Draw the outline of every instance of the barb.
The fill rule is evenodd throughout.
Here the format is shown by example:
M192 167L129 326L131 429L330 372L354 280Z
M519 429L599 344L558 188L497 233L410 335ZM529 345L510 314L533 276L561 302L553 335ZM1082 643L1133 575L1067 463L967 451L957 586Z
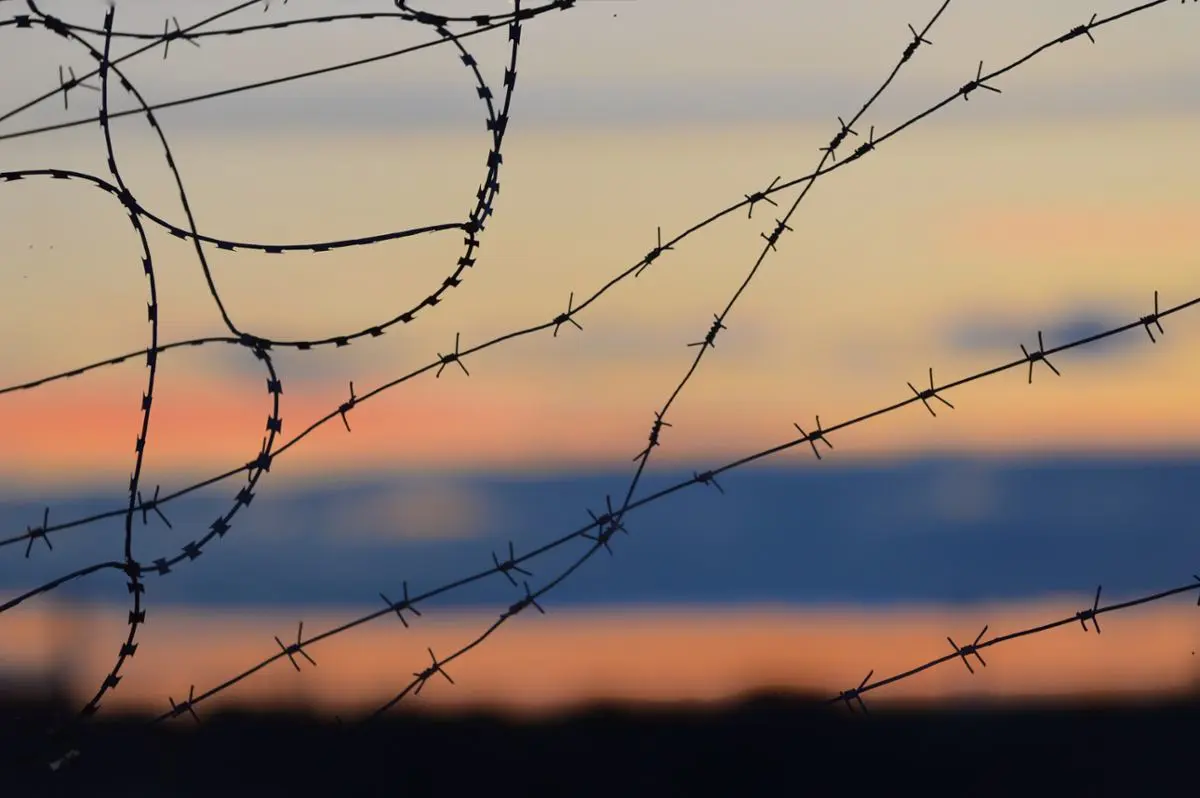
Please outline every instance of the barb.
M460 336L456 332L455 345L452 354L446 355L438 352L438 355L440 364L434 377L440 377L443 369L447 365L453 363L457 364L462 370L465 375L469 376L469 372L461 361L461 355L459 349Z
M767 241L767 245L772 251L776 251L776 244L781 234L785 231L792 231L794 230L783 221L776 219L776 226L770 234L760 233L760 237Z
M947 636L947 640L957 655L959 655L970 673L974 674L974 671L967 657L969 655L974 655L985 668L987 664L978 652L979 642L987 631L987 625L985 625L973 643L960 648L951 637Z
M69 75L69 79L64 79L64 73L63 68L60 64L58 68L59 83L63 98L64 109L69 109L69 96L70 90L78 86L84 88L94 91L99 91L99 88L83 82L77 78L72 67L68 66L67 71Z
M852 701L857 701L864 713L869 714L865 704L862 700L861 693L874 673L874 669L868 672L868 673L856 688L844 691L838 695L839 700L844 701L848 709L853 712L853 706Z
M820 150L826 152L836 162L836 150L842 143L847 135L859 136L858 133L851 128L840 116L837 117L840 127L838 133L831 139L830 144Z
M406 609L410 611L417 616L421 616L421 612L417 610L409 596L407 581L403 581L403 591L404 599L398 602L394 602L381 592L379 594L390 610L393 610L403 625L408 628L408 620L403 616L402 611Z
M282 652L286 656L298 673L301 670L293 655L297 654L301 655L311 664L315 667L317 664L303 649L303 620L299 624L296 642L285 646L277 635L274 638Z
M715 477L714 472L710 471L700 473L693 471L694 480L698 483L706 485L711 485L716 488L722 494L724 494L724 490L716 480Z
M49 507L45 507L43 515L43 521L40 527L27 527L27 531L28 543L25 552L25 559L29 558L34 540L41 538L45 543L48 549L52 551L53 547L49 539Z
M673 426L664 420L661 413L655 411L655 419L648 437L648 446L631 459L635 461L646 457L651 449L659 445L659 437L663 428Z
M1145 328L1148 335L1152 343L1157 343L1150 325L1152 324L1156 325L1161 335L1165 333L1160 321L1160 317L1158 299L1158 291L1154 290L1154 313L1143 316L1139 320Z
M428 647L428 651L432 660L431 666L419 672L413 674L417 679L415 693L419 694L422 689L429 678L436 674L440 674L453 685L454 683L453 679L442 667L432 649Z
M173 16L168 20L164 20L162 39L164 40L163 55L163 60L167 59L169 55L170 42L180 38L198 48L202 45L195 34L187 34L181 28L177 18ZM170 30L169 26L172 22L175 27L174 31Z
M720 330L727 329L722 322L720 317L714 314L714 321L705 336L703 340L697 342L689 343L688 347L702 346L703 347L715 347L715 340L716 336Z
M356 403L357 399L354 392L354 385L352 380L349 384L350 393L350 397L348 401L340 405L338 409L338 413L341 417L347 431L351 433L351 429L346 414L353 409Z
M628 531L624 526L614 509L611 500L611 496L606 496L606 502L607 512L597 517L589 508L588 513L593 518L593 524L586 529L597 528L597 535L591 536L586 530L581 533L582 537L595 541L598 546L603 546L612 555L612 550L609 544L609 540L618 530L628 535Z
M1019 345L1029 364L1028 383L1032 385L1033 367L1035 362L1044 362L1057 376L1061 376L1060 372L1048 361L1043 342L1042 332L1040 329L1037 334L1038 336L1038 349L1032 353L1028 352L1023 344Z
M996 93L1001 93L1001 90L986 84L985 79L982 74L983 61L980 61L975 79L963 85L959 91L964 100L969 100L969 95L974 91L978 89L984 89Z
M545 610L540 606L531 592L527 581L523 583L525 594L524 598L510 605L507 611L501 616L502 620L515 615L531 605L542 614L545 614Z
M513 541L509 541L508 545L509 555L508 559L502 562L497 558L496 554L492 551L492 558L497 571L503 575L511 582L514 587L517 586L516 580L511 576L510 571L516 571L527 576L533 576L530 572L520 567L517 563L514 553Z
M573 291L569 296L567 311L555 317L553 321L554 326L553 333L553 337L556 337L562 324L567 323L571 324L581 331L583 330L582 326L573 318L573 313L572 306L574 294Z
M1095 23L1097 15L1093 14L1091 18L1087 24L1077 26L1073 28L1057 40L1058 43L1064 43L1073 39L1081 35L1085 35L1094 45L1096 42L1090 31L1090 27Z
M1077 612L1075 617L1079 619L1084 632L1088 631L1087 621L1092 620L1097 634L1100 634L1101 630L1097 615L1100 611L1099 604L1102 587L1098 585L1093 605L1090 609Z
M760 191L744 195L748 203L748 208L747 219L752 218L752 214L754 206L757 202L764 201L773 206L779 205L771 198L768 195L774 188L782 176L776 176L770 183L765 191Z
M635 277L640 276L643 271L656 261L662 253L674 249L671 244L664 245L662 239L662 229L659 225L656 237L657 245L646 254L634 272Z
M160 486L156 486L154 495L151 501L147 502L143 500L141 492L137 492L138 509L141 509L143 525L144 527L148 522L147 516L149 511L154 511L166 525L168 528L172 528L171 523L162 512L158 505Z
M201 722L193 706L195 685L190 685L189 690L188 699L177 704L172 697L168 697L172 709L171 713L172 717L176 717L184 712L188 712L199 726Z
M951 409L955 409L953 405L937 393L934 387L933 376L933 370L931 366L929 369L929 378L930 388L925 390L919 391L909 381L907 384L913 392L922 402L931 415L936 417L936 413L929 404L928 399L933 398L937 399Z
M801 440L805 440L809 442L812 448L813 453L818 460L822 459L820 454L816 446L816 441L820 440L826 444L830 449L834 449L832 443L828 441L824 431L822 430L819 415L815 417L817 426L816 430L811 434L806 432L800 427L798 423L793 424L803 437Z

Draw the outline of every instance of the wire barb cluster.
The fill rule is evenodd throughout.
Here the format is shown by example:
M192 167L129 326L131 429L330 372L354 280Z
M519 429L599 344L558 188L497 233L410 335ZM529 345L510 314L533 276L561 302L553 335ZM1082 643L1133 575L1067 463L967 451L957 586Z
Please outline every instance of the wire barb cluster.
M913 386L911 382L907 383L909 387L929 412L931 416L936 417L936 413L930 405L928 399L936 399L951 409L954 409L954 405L938 394L933 382L933 368L929 367L929 388L919 391Z
M285 646L277 635L274 639L293 666L296 671L300 671L300 667L293 655L298 654L303 657L311 664L315 667L317 663L303 650L303 621L299 622L296 642Z

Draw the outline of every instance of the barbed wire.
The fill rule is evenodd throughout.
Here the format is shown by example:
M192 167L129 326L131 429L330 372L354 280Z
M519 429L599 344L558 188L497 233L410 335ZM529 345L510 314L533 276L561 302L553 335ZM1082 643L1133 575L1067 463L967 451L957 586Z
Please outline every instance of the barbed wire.
M350 398L278 448L273 446L283 427L279 409L282 384L268 353L276 346L308 351L321 346L343 347L362 337L378 337L395 324L412 322L420 310L433 307L475 262L486 218L492 214L513 94L522 22L552 11L574 8L574 0L557 0L525 9L519 0L510 14L445 17L417 10L397 0L398 12L332 15L206 31L202 27L260 2L245 2L184 28L172 17L161 34L114 30L115 8L110 7L101 29L70 23L40 11L33 0L26 0L29 12L0 22L0 27L46 30L84 48L99 66L78 78L72 67L60 73L59 87L0 116L0 123L61 93L66 107L69 92L78 87L96 88L102 99L97 117L0 134L3 141L99 121L103 132L111 181L73 170L39 169L0 172L0 183L36 178L87 182L120 200L142 242L150 295L151 344L148 348L0 390L0 395L31 389L144 355L150 371L142 403L142 425L126 508L50 525L47 507L41 525L0 541L0 547L25 543L26 558L39 537L52 550L49 534L120 515L125 518L125 559L92 565L42 585L0 605L0 613L70 581L108 568L125 571L132 600L128 636L110 673L80 714L95 714L101 697L119 683L121 666L136 650L135 635L145 617L142 576L152 572L164 577L176 564L197 559L204 545L229 531L234 514L250 503L259 478L277 458L328 421L339 418L350 432L348 414L362 402L432 369L437 377L451 364L469 375L464 359L487 348L550 328L555 336L565 323L583 330L576 317L619 282L642 273L679 242L745 206L750 219L757 202L777 205L774 194L798 186L799 194L770 230L760 234L766 243L739 287L699 341L690 367L654 417L646 447L634 459L637 464L624 498L614 506L610 496L601 515L588 510L593 523L517 557L510 542L506 561L492 554L493 567L412 597L404 581L404 599L393 602L382 593L384 608L304 640L302 623L295 642L287 646L276 637L279 652L213 688L176 703L154 723L188 712L199 721L194 707L285 656L298 671L297 654L316 665L304 648L372 620L395 613L407 628L404 609L419 615L416 604L497 573L518 587L512 572L533 576L521 565L576 538L587 538L593 542L576 561L535 592L524 582L524 594L481 634L442 660L429 650L432 664L417 672L408 686L366 719L377 717L438 674L453 682L443 667L483 642L506 621L530 606L545 612L537 600L562 582L602 547L612 553L610 542L631 511L694 484L712 485L723 492L716 476L807 442L819 460L818 440L832 449L828 434L920 401L932 415L931 398L953 408L940 392L1027 364L1031 383L1034 364L1041 361L1058 375L1048 356L1142 326L1154 343L1152 324L1162 332L1161 319L1200 303L1200 297L1160 312L1155 291L1155 311L1127 324L1047 350L1038 331L1038 348L1031 352L1021 343L1022 358L937 387L930 368L928 389L920 390L908 382L912 397L838 424L806 432L797 424L801 437L712 469L657 492L635 499L642 475L667 423L667 415L723 329L733 308L789 227L788 223L817 179L862 158L881 144L953 102L980 89L1000 93L990 82L1022 65L1049 48L1085 36L1094 43L1094 30L1167 2L1155 0L1077 26L1005 66L984 75L982 61L973 77L947 98L877 137L874 130L840 162L835 155L857 124L922 44L931 44L926 35L951 2L945 0L921 32L909 25L912 37L889 76L848 121L838 118L839 126L812 173L781 183L781 177L664 242L659 228L655 248L576 307L571 293L566 310L549 321L461 349L457 334L454 349L421 368L358 396L350 385ZM155 111L372 63L442 44L454 46L473 76L491 137L484 177L468 220L319 243L271 244L235 241L198 232L183 183ZM437 289L407 311L380 323L336 336L303 340L275 340L240 331L226 312L201 246L276 254L292 251L324 252L447 230L463 230L465 253ZM144 500L139 490L158 353L213 343L232 344L250 349L266 368L273 406L262 445L254 460L173 493ZM149 104L122 72L118 64L161 46L166 60L171 42L181 40L199 47L202 39L307 25L392 18L433 27L439 38L421 45L306 72L156 104ZM159 344L155 280L144 220L193 245L212 296L231 334ZM181 554L156 559L152 570L133 557L133 514L153 511L170 525L161 508L172 500L245 472L248 480L229 511L214 522L204 536L185 545ZM124 184L112 149L111 119L143 113L159 140L187 217L187 227L176 226L143 206ZM982 635L953 653L912 670L847 691L832 700L861 701L861 695L955 658L978 657L978 649L1061 625L1180 593L1191 586L1101 609L1097 602L1089 614L981 642ZM461 39L506 27L510 44L501 102L497 103L475 60ZM109 111L110 72L136 103L136 109ZM146 45L122 56L109 56L114 39L146 40ZM82 35L104 36L102 50L90 45ZM453 23L474 23L474 31L451 32ZM98 76L99 88L83 82Z
M148 102L122 76L122 87L135 96L140 111L157 134L180 197L188 223L186 229L165 221L146 209L129 194L106 182L91 181L104 190L114 193L141 216L159 225L176 237L191 240L212 297L228 330L249 346L268 345L306 350L326 343L341 347L359 338L381 336L389 327L413 321L422 308L436 306L446 291L461 284L464 271L474 265L480 242L476 234L484 230L484 220L491 215L494 197L499 190L498 172L502 161L501 148L516 78L516 58L522 15L518 15L510 25L510 62L504 76L504 91L501 111L496 113L491 89L484 79L474 58L450 31L439 23L434 27L444 41L458 47L463 64L470 69L477 83L477 92L487 109L486 127L492 134L493 142L486 159L487 171L476 197L476 203L466 222L448 223L342 240L313 243L271 244L234 241L224 238L201 235L197 229L182 181L166 140ZM454 229L465 231L464 252L458 259L454 268L435 291L407 310L385 321L354 331L321 339L286 341L255 336L239 330L230 317L212 276L201 242L212 244L223 250L258 250L272 255L290 251L325 252L348 247L359 247L410 236ZM38 25L86 48L95 59L98 52L70 27L53 16L18 16L17 29L27 29ZM56 179L87 179L82 174L60 170L36 170L15 173L15 179L49 174ZM69 90L92 74L76 79L73 73L70 81L60 81L64 99ZM111 116L104 111L101 123L105 125ZM0 179L14 180L14 172ZM253 89L267 84L246 84ZM546 9L559 7L560 3L551 3ZM36 12L37 6L31 2L29 7ZM417 19L427 24L435 24L424 19Z
M603 547L612 553L609 542L618 530L628 534L623 524L623 516L689 487L697 485L711 485L721 490L717 477L734 470L806 444L810 445L818 458L816 441L828 442L827 435L879 418L919 402L932 413L927 401L932 398L943 400L942 393L1038 361L1050 362L1045 358L1076 348L1086 346L1128 331L1160 324L1163 318L1200 305L1200 296L1167 310L1158 310L1156 292L1154 312L1137 317L1134 321L1049 349L1040 348L1024 357L939 385L934 386L930 369L930 388L919 391L909 383L913 396L822 428L818 419L818 429L781 443L752 453L684 479L639 499L627 501L620 518L608 497L605 511L599 515L588 509L592 522L519 556L514 556L510 543L509 558L502 562L493 557L494 565L415 596L409 594L406 581L402 600L393 602L384 596L385 606L297 642L297 646L310 646L390 614L416 609L417 604L497 574L504 575L516 587L510 573L541 555L581 538L593 541L583 556L539 590L531 591L526 581L522 598L507 608L485 631L452 654L434 662L444 666L481 643L510 618L531 605L544 612L535 602L560 583L584 561ZM213 697L253 675L285 655L277 652L210 689L194 696L191 706ZM416 690L432 674L421 672L398 696L377 710L377 714L391 707L411 691ZM170 712L154 718L156 722L176 716Z
M960 658L971 674L976 674L967 657L972 656L985 667L987 663L979 654L979 650L1021 638L1043 633L1078 621L1085 633L1089 631L1088 621L1092 621L1092 628L1098 634L1102 633L1098 617L1103 614L1126 610L1200 589L1200 576L1193 575L1193 582L1102 607L1100 605L1102 585L1098 586L1092 606L1068 616L984 640L988 628L986 624L972 643L960 647L950 636L946 638L952 650L950 654L936 658L897 674L871 682L874 671L870 671L857 687L846 690L829 699L828 703L844 702L853 712L853 702L857 703L863 711L867 713L867 708L861 697L864 693L911 678L925 671ZM1196 604L1200 607L1200 597Z
M572 324L582 329L575 317L591 306L620 282L639 273L676 244L743 207L753 210L753 205L760 201L772 202L771 195L798 184L812 181L860 158L884 141L927 117L970 89L967 84L944 100L869 142L860 145L851 156L837 163L783 183L777 177L766 189L745 195L744 199L708 216L663 244L660 230L658 245L639 261L611 279L578 306L573 304L574 294L569 297L566 311L545 322L501 335L471 347L457 351L450 357L460 362L465 357L516 339L551 329L555 335L564 324ZM344 419L347 412L380 393L430 371L438 371L447 361L440 354L437 359L344 404L307 426L302 432L275 451L273 456L278 457L318 428L335 418ZM0 395L34 388L144 355L150 350L139 350L21 384L0 387ZM1077 27L986 77L1000 74L1026 62L1049 47L1083 34L1074 31L1093 29L1123 18L1134 12L1160 5L1167 0L1157 1ZM160 504L240 473L251 464L242 464L188 488L162 497ZM243 339L215 336L175 342L163 346L158 351L198 346L210 343L249 344ZM80 521L54 526L53 531L112 517L107 514L99 514ZM849 132L844 122L831 143L840 143ZM0 546L22 542L26 536L0 540ZM714 338L719 327L714 324L705 336L705 342ZM252 340L268 350L273 342L260 338ZM915 49L917 33L913 31L914 39L907 47ZM0 182L4 181L8 173L0 172ZM821 150L837 149L834 145ZM299 349L311 348L300 344ZM869 102L877 98L878 91Z
M146 353L150 381L142 400L143 425L137 441L135 467L129 483L129 499L125 514L125 559L121 562L100 563L64 576L4 604L1 612L71 580L107 568L118 568L128 574L133 606L128 616L129 630L112 670L79 714L83 718L95 713L104 694L118 685L123 663L136 652L135 636L145 617L141 564L133 557L132 522L134 511L154 509L166 523L158 488L151 502L143 501L139 489L141 468L144 460L158 351L158 311L152 261L142 221L144 217L158 223L178 238L191 238L213 298L229 330L237 335L237 342L252 349L269 366L268 389L275 397L275 409L267 423L268 433L245 488L239 492L233 508L213 524L206 536L185 546L183 554L155 561L157 573L168 573L172 564L199 556L202 544L227 532L230 520L240 507L249 505L255 483L270 465L271 447L282 426L277 403L283 388L265 349L290 343L258 339L241 332L229 318L209 271L201 243L215 243L220 249L258 249L272 254L295 248L324 251L345 246L363 245L413 234L412 230L366 238L315 245L269 245L249 244L199 235L169 144L148 103L110 57L115 9L111 5L104 19L103 53L90 45L66 22L42 12L33 0L28 0L29 15L19 15L5 24L21 29L43 28L85 48L99 66L96 71L79 78L69 66L66 79L60 66L59 81L65 107L69 91L78 86L96 89L101 95L100 123L105 139L108 168L115 182L76 172L45 170L6 173L3 183L34 176L85 180L117 197L128 211L146 253L142 263L150 283L149 320L151 324L151 345ZM116 74L124 91L134 96L152 129L157 134L187 217L188 231L163 221L139 204L122 180L112 146L109 105L109 72ZM441 22L407 15L408 19L434 25L442 40L458 47L463 64L471 70L477 82L477 93L488 110L487 127L492 133L492 147L487 156L487 175L477 194L477 203L467 223L428 228L417 232L458 227L467 231L466 252L458 261L456 269L435 292L413 310L386 323L330 340L341 347L356 337L381 335L383 329L400 321L410 322L419 308L436 305L442 292L461 283L458 275L474 263L473 255L479 243L474 234L481 231L499 186L497 176L501 158L500 151L516 76L516 54L520 39L520 21L525 17L518 5L510 26L510 62L504 76L505 91L500 113L495 110L491 92L474 59ZM27 558L34 539L40 536L51 550L47 507L41 528L27 530ZM99 89L83 82L95 74L101 79ZM158 40L165 47L178 36L170 33ZM297 342L296 349L309 349L315 342ZM571 3L552 3L541 10L563 7Z

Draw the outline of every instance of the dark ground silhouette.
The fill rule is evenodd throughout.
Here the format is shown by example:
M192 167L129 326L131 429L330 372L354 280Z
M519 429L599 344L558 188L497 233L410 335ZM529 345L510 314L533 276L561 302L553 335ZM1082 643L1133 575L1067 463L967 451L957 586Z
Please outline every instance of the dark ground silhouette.
M758 694L722 707L681 706L653 708L598 706L549 720L521 721L490 713L436 715L397 710L372 728L338 726L302 712L207 715L199 726L188 715L151 728L138 719L101 711L76 742L81 754L56 772L21 756L35 750L31 735L66 705L24 698L9 697L0 709L5 760L0 795L165 796L338 795L564 795L853 795L898 790L936 795L1148 795L1186 787L1193 780L1200 696L1136 704L1004 705L946 708L875 708L869 716L795 696Z

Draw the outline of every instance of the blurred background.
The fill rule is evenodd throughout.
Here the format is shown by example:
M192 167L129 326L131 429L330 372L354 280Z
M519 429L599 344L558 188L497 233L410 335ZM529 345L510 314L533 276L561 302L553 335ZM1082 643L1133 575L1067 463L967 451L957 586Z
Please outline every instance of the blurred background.
M837 692L914 666L972 640L1063 617L1090 606L1101 583L1103 604L1188 583L1200 560L1193 524L1200 437L1200 313L1169 317L1156 345L1140 330L1050 358L1062 375L1019 367L944 393L955 408L910 406L835 433L817 461L807 443L719 477L721 489L693 485L627 515L628 531L525 613L449 667L456 684L433 683L415 700L432 707L488 706L535 714L599 698L641 701L714 700L765 687ZM933 377L940 384L1016 360L1043 333L1047 348L1123 323L1195 297L1200 80L1197 9L1168 2L1056 48L926 119L816 184L676 403L634 499L797 437L794 424L832 426L904 400ZM275 462L226 536L165 576L147 575L141 644L104 706L155 709L238 674L294 639L301 620L307 637L400 598L470 575L574 531L625 494L651 425L712 323L748 273L795 188L705 228L605 295L557 333L531 334L464 359L466 366L402 383L321 427ZM638 262L651 247L771 183L811 172L830 138L876 88L940 2L585 0L525 24L496 207L464 283L412 323L338 349L278 350L284 442L356 395L434 362L461 335L462 348L550 320ZM489 136L471 75L446 45L342 71L157 112L201 232L225 239L271 243L318 242L465 219L484 174ZM114 198L81 182L29 179L0 185L0 386L19 384L147 346L141 246ZM49 514L52 524L124 507L147 370L140 359L0 398L0 537L14 538ZM461 253L460 230L326 253L205 252L228 312L242 329L267 337L318 338L365 328L413 307L442 282ZM990 696L1148 695L1190 689L1198 676L1196 609L1186 597L1104 617L1102 636L1069 626L989 650L974 675L955 662L872 693L872 701ZM319 666L275 664L215 698L213 705L302 703L341 713L382 703L439 655L466 645L524 593L499 575L417 604L422 616L383 617L307 649ZM269 406L262 366L238 347L211 346L161 355L142 494L169 493L255 458ZM952 3L895 83L856 127L843 153L939 102L973 78L1123 4L1018 0L1002 4ZM375 18L176 43L122 65L150 102L162 102L395 50L437 38L427 27ZM51 679L89 697L109 670L127 628L125 577L103 571L26 602L0 615L0 678L19 685ZM69 168L106 177L104 140L96 123L24 137L20 131L96 115L97 94L80 88L0 120L0 169ZM123 517L0 548L2 600L90 563L122 558ZM191 245L151 225L163 342L225 333ZM57 68L90 69L88 53L50 33L0 27L3 112L57 87ZM241 477L202 489L135 521L134 557L149 565L203 535L245 482ZM160 143L138 114L112 122L117 163L138 201L172 223L187 225ZM172 14L184 27L227 6L208 0L119 0L116 28L157 33ZM463 40L498 96L508 55L501 29ZM217 28L331 13L329 3L295 0L229 15ZM555 577L591 544L577 540L523 565L534 590ZM100 29L105 2L44 0L41 10ZM428 1L427 11L502 13L502 0ZM337 3L337 12L395 10L378 1ZM136 106L118 90L113 109Z

